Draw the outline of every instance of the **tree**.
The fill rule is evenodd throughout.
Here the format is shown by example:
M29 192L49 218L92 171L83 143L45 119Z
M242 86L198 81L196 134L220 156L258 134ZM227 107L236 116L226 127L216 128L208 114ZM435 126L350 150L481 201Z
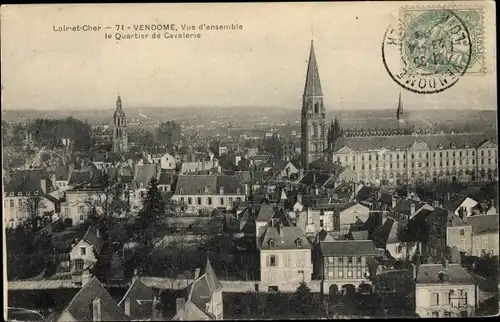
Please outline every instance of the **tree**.
M311 307L312 303L312 295L311 290L307 285L305 282L301 282L298 287L293 296L292 301L292 302L294 309L298 310L301 314L306 315Z
M41 227L41 223L42 219L41 212L45 207L44 203L42 201L42 196L31 194L25 201L22 208L27 216L25 224L29 227L34 235Z
M152 268L151 263L151 255L154 247L155 233L155 227L160 222L161 218L165 213L165 204L162 195L158 188L158 180L154 177L152 177L149 184L149 188L145 197L143 200L143 206L138 215L136 223L136 226L138 230L140 242L146 247L147 255L144 261L144 271L150 273Z
M113 229L119 227L117 215L125 211L128 207L127 202L123 199L124 187L116 178L111 178L107 175L103 173L100 189L97 193L90 196L84 200L89 213L89 223L96 226L102 234L103 245L99 257L100 264L96 266L99 271L104 270L97 275L103 275L108 286L111 276L111 266L112 254L114 253L112 236L117 234L112 233Z

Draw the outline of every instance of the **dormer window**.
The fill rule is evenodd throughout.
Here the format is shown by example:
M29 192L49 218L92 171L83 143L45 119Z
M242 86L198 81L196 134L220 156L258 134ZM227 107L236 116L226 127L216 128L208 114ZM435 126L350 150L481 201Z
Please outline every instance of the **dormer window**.
M448 275L444 272L439 272L438 277L439 275L439 280L442 282L448 282Z
M180 188L179 192L181 193L179 194L184 194L184 189L182 188Z
M299 238L297 238L295 242L297 247L302 247L302 240Z
M443 147L441 144L439 145L438 146L439 149L443 149Z
M275 246L275 242L273 238L270 238L268 243L269 245L269 247L273 248Z
M457 147L456 146L455 143L452 143L451 146L453 148Z
M240 193L240 188L238 188L237 187L236 194L240 194L241 192Z
M200 194L202 193L202 189L200 188L197 189L199 195Z
M35 191L34 194L35 196L39 195L39 191Z
M209 188L207 185L205 188L205 193L209 193Z
M220 190L220 195L223 195L224 193L224 189L221 185Z
M140 188L143 188L144 186L142 182L140 184Z
M18 196L22 196L22 192L18 192L17 196L18 194Z
M10 192L9 196L14 196L14 192Z
M26 191L26 195L29 196L32 194L28 191L27 193Z

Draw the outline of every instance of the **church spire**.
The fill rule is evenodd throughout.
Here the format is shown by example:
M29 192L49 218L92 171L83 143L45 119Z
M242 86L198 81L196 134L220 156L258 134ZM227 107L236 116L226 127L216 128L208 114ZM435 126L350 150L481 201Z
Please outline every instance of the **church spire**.
M308 66L304 91L304 96L323 96L321 86L319 74L315 54L314 49L313 40L311 40L310 54L309 57Z
M121 98L118 92L117 96L116 107L118 109L122 109L122 105Z
M404 121L403 103L402 102L401 93L400 91L399 96L397 111L397 118L400 123L403 123Z

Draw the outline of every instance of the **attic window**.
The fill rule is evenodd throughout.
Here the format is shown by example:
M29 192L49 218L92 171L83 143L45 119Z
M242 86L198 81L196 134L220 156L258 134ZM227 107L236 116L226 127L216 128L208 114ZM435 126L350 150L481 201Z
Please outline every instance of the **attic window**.
M30 196L31 193L29 191L25 193L27 194L25 195Z
M438 146L439 149L443 149L443 147L441 144L439 145Z
M35 196L39 195L39 193L40 192L36 191L34 193Z
M224 189L222 185L220 188L220 194L223 195L224 193Z
M10 194L10 196L14 196L14 192L10 192L9 196Z
M271 248L275 246L275 242L274 239L270 238L268 244L269 242L269 247L271 247Z
M18 192L17 196L18 194L18 196L22 196L22 192Z
M457 147L456 146L455 143L452 143L451 146L453 148Z
M184 194L184 189L182 188L180 188L179 192L181 193L179 194Z
M209 188L207 185L205 188L205 193L209 193Z
M439 272L438 277L439 275L439 280L442 282L448 282L449 278L448 280L448 275L444 272Z
M302 247L302 240L299 238L297 238L295 242L297 246L298 247Z
M240 194L240 188L237 188L236 193L236 194Z

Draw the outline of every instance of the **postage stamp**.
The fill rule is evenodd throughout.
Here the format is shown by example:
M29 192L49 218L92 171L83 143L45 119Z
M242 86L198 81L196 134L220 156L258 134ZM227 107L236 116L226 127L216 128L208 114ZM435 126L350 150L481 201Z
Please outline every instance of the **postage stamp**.
M415 38L419 37L418 42L428 42L429 46L441 44L441 60L452 60L461 56L463 60L463 55L456 55L461 50L459 45L463 45L463 39L455 39L459 44L453 43L454 54L446 58L442 54L451 49L445 45L447 36L443 33L437 34L438 20L445 16L447 11L453 13L465 27L470 38L471 52L470 62L465 73L467 75L481 75L486 73L484 37L484 9L479 6L467 6L454 4L453 6L445 7L444 6L436 7L423 6L413 7L408 6L401 8L400 15L401 30L406 31L408 43L416 43ZM458 27L449 30L453 36ZM407 58L412 58L411 54L406 52ZM432 37L440 37L439 42ZM435 33L429 33L432 29ZM436 58L432 57L431 62ZM443 23L441 27L445 27Z
M482 9L478 7L474 8L422 7L405 7L400 10L401 15L397 26L391 26L387 29L382 46L382 56L385 67L393 80L402 87L415 93L426 94L438 93L451 87L464 75L478 75L486 73L484 49L484 33Z

